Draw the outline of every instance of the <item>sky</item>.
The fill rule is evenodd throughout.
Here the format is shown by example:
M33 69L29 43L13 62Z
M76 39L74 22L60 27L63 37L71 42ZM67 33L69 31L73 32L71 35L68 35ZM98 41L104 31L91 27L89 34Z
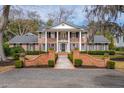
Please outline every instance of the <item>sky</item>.
M33 6L29 5L25 5L21 6L20 5L18 6L12 6L15 7L20 7L25 11L37 11L37 12L40 16L41 20L46 21L48 20L48 13L57 13L55 12L59 10L59 7L62 7L66 9L74 9L74 10L73 17L74 15L73 23L76 25L82 26L83 25L87 25L87 21L86 14L84 11L85 6L83 5L65 5L61 6L55 5L40 5L42 6L36 5L31 5ZM116 21L117 23L121 25L124 24L124 14L120 16ZM1 7L0 5L0 11L1 9L2 5Z
M46 21L48 20L48 14L50 13L54 13L59 10L59 7L63 7L65 9L74 9L73 17L74 15L73 23L77 25L81 26L86 24L86 19L85 15L87 15L82 11L84 10L84 6L74 5L70 6L72 5L64 6L50 5L44 5L40 6L19 6L25 10L32 11L37 11L37 13L41 16L41 20Z

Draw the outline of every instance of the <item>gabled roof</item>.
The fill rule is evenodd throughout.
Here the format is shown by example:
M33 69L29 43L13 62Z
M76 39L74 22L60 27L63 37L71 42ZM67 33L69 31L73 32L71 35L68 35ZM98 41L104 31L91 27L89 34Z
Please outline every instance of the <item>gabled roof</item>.
M51 27L48 28L57 29L65 29L63 28L68 29L82 29L82 28L76 25L69 23L65 22L61 22L61 23L55 25Z
M27 33L27 34L20 36L16 36L9 41L10 44L19 43L17 44L22 43L24 43L22 44L27 43L37 43L38 42L38 38L37 35L31 33Z
M56 24L54 25L46 28L42 28L42 30L40 27L39 31L42 32L43 32L47 29L54 29L52 30L57 29L61 29L59 30L64 29L72 29L85 30L81 27L70 23L64 22L60 22L62 23Z
M102 35L95 35L93 39L93 43L110 43L109 40Z

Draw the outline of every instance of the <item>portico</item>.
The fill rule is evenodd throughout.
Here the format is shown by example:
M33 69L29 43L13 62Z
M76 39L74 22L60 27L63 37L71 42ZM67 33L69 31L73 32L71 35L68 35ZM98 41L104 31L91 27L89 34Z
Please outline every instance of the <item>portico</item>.
M50 41L48 41L51 37L49 39L49 35L54 36L51 38L54 38L53 43L54 41L53 45L54 43L55 47L56 52L70 52L72 49L79 48L80 51L81 49L81 38L80 40L81 35L81 31L76 30L78 31L73 31L73 32L70 30L66 31L68 30L59 31L59 29L53 31L49 31L51 30L44 32L46 33L45 36L45 51L47 51L49 47L48 46L48 42ZM71 41L71 39L73 40L75 41Z

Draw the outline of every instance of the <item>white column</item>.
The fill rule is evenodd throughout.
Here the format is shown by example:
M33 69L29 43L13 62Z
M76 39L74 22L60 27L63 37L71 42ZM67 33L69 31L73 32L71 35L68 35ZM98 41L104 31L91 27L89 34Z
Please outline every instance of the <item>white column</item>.
M70 52L70 31L68 31L68 50L66 51Z
M58 30L57 33L57 38L56 42L57 48L56 52L58 52Z
M45 50L47 53L47 30L45 33Z
M81 52L81 30L79 33L79 49Z

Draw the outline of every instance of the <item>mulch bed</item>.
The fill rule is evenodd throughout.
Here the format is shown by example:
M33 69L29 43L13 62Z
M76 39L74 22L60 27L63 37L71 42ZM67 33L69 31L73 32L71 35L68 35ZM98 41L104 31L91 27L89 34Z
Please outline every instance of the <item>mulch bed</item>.
M12 60L8 60L4 62L0 62L0 66L7 66L14 65L14 61Z

